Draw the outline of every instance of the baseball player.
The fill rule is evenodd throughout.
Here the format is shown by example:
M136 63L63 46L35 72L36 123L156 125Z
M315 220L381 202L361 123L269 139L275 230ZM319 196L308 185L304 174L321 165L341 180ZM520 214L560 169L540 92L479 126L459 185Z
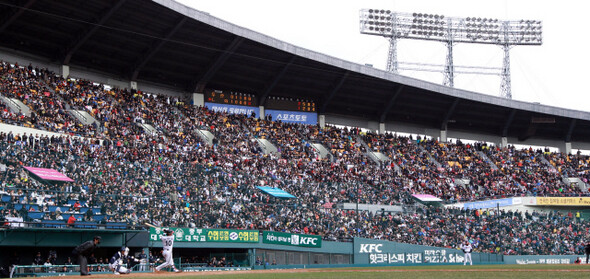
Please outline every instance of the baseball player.
M470 245L469 241L465 241L465 243L461 245L461 249L464 253L464 266L469 260L470 265L472 265L472 262L471 253L473 249L471 243Z
M140 261L132 256L129 256L129 248L123 246L117 253L112 256L109 262L109 266L110 270L114 272L115 275L124 274L128 274L132 271L131 270L127 268L127 264L125 261L130 262L128 261L133 261L138 262Z
M162 251L165 261L165 262L155 268L155 272L159 272L162 269L166 267L170 266L173 268L174 272L180 272L174 265L172 257L173 253L172 252L173 244L174 240L173 231L168 229L164 229L163 231L165 235L164 234L161 238L163 247L163 253Z

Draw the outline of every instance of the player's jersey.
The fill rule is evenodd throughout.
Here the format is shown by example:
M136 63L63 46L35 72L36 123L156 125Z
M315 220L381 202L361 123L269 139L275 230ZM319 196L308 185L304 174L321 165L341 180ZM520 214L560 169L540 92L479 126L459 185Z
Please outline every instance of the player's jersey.
M122 258L121 252L117 252L114 256L112 256L109 262L111 265L117 263L115 262L119 262L117 261Z
M165 236L161 236L162 243L164 251L165 250L172 250L174 240L174 236L169 236L163 235Z
M462 250L466 253L471 253L472 249L473 249L471 245L472 244L464 245L464 243L461 247Z

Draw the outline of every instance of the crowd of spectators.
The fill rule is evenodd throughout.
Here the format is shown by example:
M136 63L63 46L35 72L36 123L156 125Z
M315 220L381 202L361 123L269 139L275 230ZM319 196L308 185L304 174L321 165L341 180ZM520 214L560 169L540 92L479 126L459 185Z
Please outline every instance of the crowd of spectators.
M45 69L35 68L31 65L24 67L17 64L13 65L0 60L0 91L5 97L17 99L27 106L31 109L30 115L24 117L24 112L19 112L22 116L23 123L27 126L50 131L78 134L88 134L87 127L76 121L66 110L66 105L63 100L54 96L46 81L57 78L54 74Z
M89 209L74 221L91 221L102 215L101 222L123 222L132 226L149 222L161 226L272 230L323 235L324 239L341 240L359 236L438 246L449 246L465 237L478 238L480 250L507 253L567 253L576 251L578 238L587 229L587 223L566 227L566 219L552 218L518 221L518 214L504 214L473 218L471 213L442 210L404 215L381 215L337 209L332 205L341 203L392 204L413 204L410 194L432 194L448 202L469 201L500 196L546 195L575 196L583 194L578 188L564 185L559 178L561 173L540 159L544 155L532 150L475 146L460 143L440 143L434 140L365 132L359 129L290 124L259 119L252 116L229 114L187 104L177 98L131 90L112 89L84 80L63 79L46 71L2 62L2 94L22 100L43 118L27 119L33 127L62 132L63 136L0 133L1 192L11 200L0 203L0 216L28 218L30 211L45 213L41 220L60 220L61 214L74 213L81 208L68 203L74 200ZM72 184L33 180L23 166L55 169L73 179ZM66 104L73 108L84 110L97 119L96 124L86 125L72 122L64 109ZM256 186L278 187L296 196L296 200L282 200L263 194ZM588 174L588 157L567 165L568 173ZM265 153L255 139L267 139L278 147L278 153ZM386 155L391 161L373 162L366 151L377 151ZM1 122L22 121L5 107L0 107L3 111ZM564 248L548 244L565 235L571 244ZM321 158L312 143L322 143L331 155ZM514 235L510 243L493 238L496 232ZM532 241L539 243L531 252L518 245ZM200 130L207 130L215 136L212 142L203 139ZM149 134L139 124L151 124L156 131ZM541 226L555 231L546 235L537 233ZM565 166L564 160L556 156L549 161ZM18 205L37 204L33 207L16 209ZM457 179L470 181L460 185ZM53 206L61 210L48 210Z

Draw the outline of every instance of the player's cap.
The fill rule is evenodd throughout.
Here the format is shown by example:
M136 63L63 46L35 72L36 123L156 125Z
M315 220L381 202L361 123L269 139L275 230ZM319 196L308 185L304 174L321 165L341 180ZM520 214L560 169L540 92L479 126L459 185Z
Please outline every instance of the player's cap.
M173 231L169 229L165 229L163 230L165 234L169 234L173 233Z
M100 244L101 238L102 240L101 236L94 236L93 240L94 238L94 240L98 240Z
M128 247L122 246L120 250L121 251L125 251L127 248Z

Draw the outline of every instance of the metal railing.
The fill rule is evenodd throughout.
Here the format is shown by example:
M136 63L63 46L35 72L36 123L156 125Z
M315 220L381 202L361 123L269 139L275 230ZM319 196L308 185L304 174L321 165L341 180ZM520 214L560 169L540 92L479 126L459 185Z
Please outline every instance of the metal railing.
M48 276L60 276L73 275L80 272L80 265L18 265L11 267L10 273L10 278L25 277L37 277L41 275ZM90 264L88 265L90 272L95 273L110 273L108 264Z

